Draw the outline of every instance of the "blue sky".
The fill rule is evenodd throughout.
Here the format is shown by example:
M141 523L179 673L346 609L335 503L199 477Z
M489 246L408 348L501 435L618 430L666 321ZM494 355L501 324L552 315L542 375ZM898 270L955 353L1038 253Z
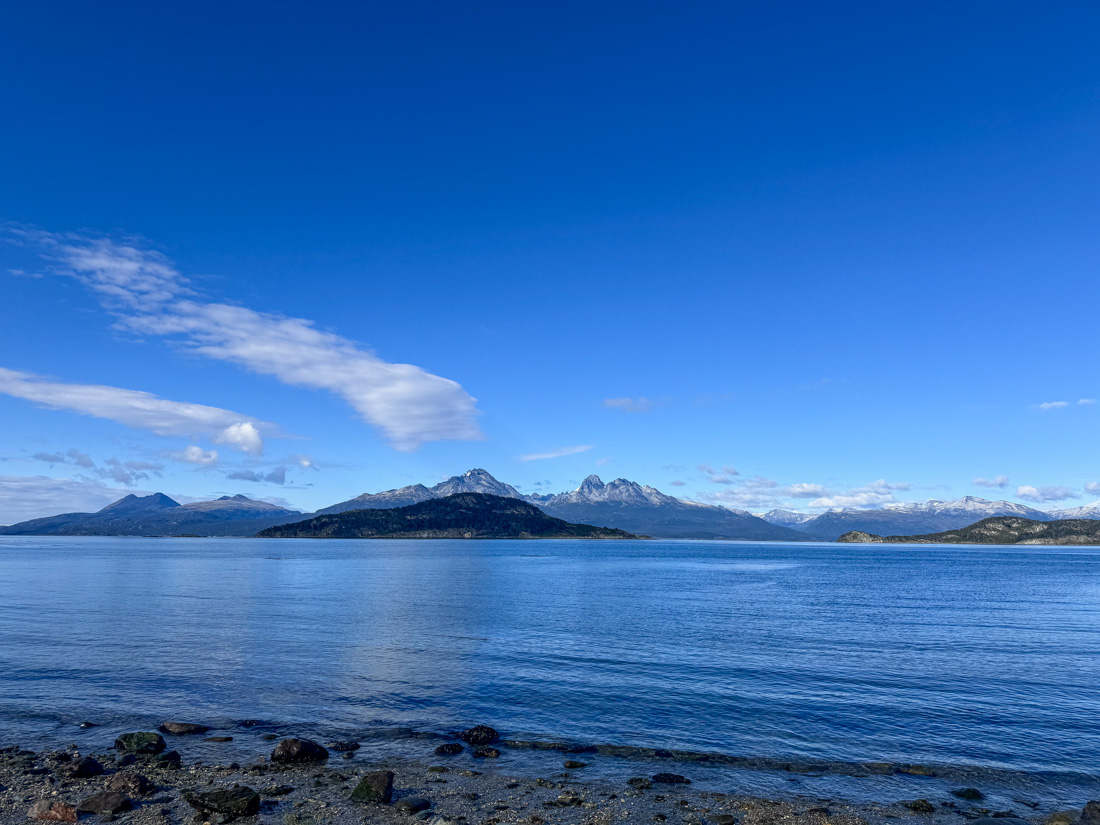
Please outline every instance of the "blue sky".
M65 3L10 2L0 34L0 222L0 522L104 504L128 490L161 490L182 500L240 493L312 509L364 492L436 480L478 465L526 491L567 490L589 473L635 479L670 493L757 511L777 506L807 509L977 495L1061 508L1100 499L1100 398L1095 321L1100 279L1100 11L1094 3L605 3L507 4Z

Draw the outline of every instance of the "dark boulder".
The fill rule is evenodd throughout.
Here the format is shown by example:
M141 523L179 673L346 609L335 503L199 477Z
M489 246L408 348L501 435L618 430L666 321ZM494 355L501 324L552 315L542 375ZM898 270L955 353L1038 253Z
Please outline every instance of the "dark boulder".
M499 758L502 752L495 747L483 746L474 748L470 754L475 758Z
M570 770L579 769L587 767L587 763L582 762L575 760L564 760L564 768Z
M106 772L104 766L92 757L86 756L74 761L71 761L60 766L59 771L72 778L88 778L100 775Z
M174 722L168 721L160 725L158 729L163 733L167 733L175 735L193 735L205 733L209 730L208 726L192 723Z
M1079 821L1081 825L1100 825L1100 801L1089 801L1084 807Z
M432 804L431 801L423 797L415 796L411 796L400 799L394 806L400 812L411 815L430 809Z
M130 810L134 807L131 800L126 794L116 791L104 791L87 798L77 805L78 812L112 816L121 812Z
M156 787L148 778L138 773L126 771L117 773L109 778L107 785L107 790L120 792L133 796L145 796L155 791Z
M979 801L985 798L984 794L979 790L975 788L963 788L959 789L951 790L951 794L961 799L972 801Z
M497 741L500 737L499 732L488 726L482 725L478 725L458 734L458 738L472 745L477 746L489 745Z
M934 813L936 809L934 805L924 798L906 802L902 802L903 806L917 813Z
M632 787L638 790L644 790L652 788L652 782L647 777L635 777L628 780L628 784Z
M293 763L316 762L327 760L329 754L326 748L317 743L306 739L291 738L280 741L273 751L271 757L271 762L282 763Z
M463 751L463 746L458 743L444 743L435 748L434 753L437 755L446 756L457 755Z
M154 755L159 754L166 750L167 746L165 741L159 733L151 732L134 732L120 735L115 741L114 746L119 753L129 753L137 755Z
M240 817L252 816L258 813L260 805L260 795L248 786L234 785L228 788L205 792L187 792L183 794L185 801L193 808L203 814L218 814L226 818L226 821Z
M680 775L671 773L659 773L651 777L654 783L673 784L691 784L690 780Z
M382 770L366 774L360 781L350 796L351 800L357 802L388 804L392 799L394 772Z
M207 737L203 741L207 742L216 743L224 743L233 741L233 736L218 735L220 736Z
M176 769L180 767L182 759L179 753L174 750L169 750L149 758L146 764L153 768Z

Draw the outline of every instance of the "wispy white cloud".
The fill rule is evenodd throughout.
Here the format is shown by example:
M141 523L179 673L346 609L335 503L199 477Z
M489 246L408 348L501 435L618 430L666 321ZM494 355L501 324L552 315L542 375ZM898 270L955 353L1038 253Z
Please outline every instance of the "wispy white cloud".
M219 456L218 452L214 450L207 451L196 445L191 445L180 451L174 452L168 454L175 460L200 466L210 466L217 463Z
M643 397L634 398L625 397L621 398L609 398L604 400L604 406L608 408L615 409L628 413L644 413L649 412L655 409L657 405L654 401Z
M686 486L686 482L679 480L674 480L670 482L670 486L679 487Z
M579 445L575 446L562 447L543 453L536 453L519 456L519 460L525 462L540 460L552 459L582 453L592 449L592 445Z
M1080 498L1080 495L1070 488L1063 486L1043 486L1039 487L1024 485L1017 488L1016 493L1017 497L1023 500L1037 503L1054 502Z
M1092 495L1100 495L1100 482L1089 482L1084 485L1084 490L1087 494Z
M1052 401L1050 402L1045 402L1035 405L1037 409L1046 411L1065 408L1069 406L1069 402L1065 401Z
M29 373L0 368L0 393L24 399L51 409L69 411L118 422L126 426L151 432L161 436L205 437L254 455L263 451L261 431L276 435L277 426L232 411L203 405L167 400L146 392L101 385L62 383Z
M990 488L997 488L1001 489L1006 488L1009 484L1009 477L1005 475L999 475L992 478L978 477L973 480L973 484L976 486Z
M395 449L412 452L425 442L444 440L473 440L483 438L477 423L476 401L456 382L408 364L390 363L340 335L316 330L311 321L198 299L187 281L163 255L132 243L120 243L108 239L23 231L23 237L40 245L57 265L101 295L106 306L117 316L121 327L146 335L167 336L195 354L235 364L255 373L271 376L287 385L330 392L344 399L365 421L379 429Z
M809 498L810 499L828 497L831 493L827 488L819 484L807 483L797 483L788 486L781 491L784 496L801 499Z
M1079 405L1085 406L1094 405L1097 403L1097 399L1087 398L1082 398L1077 401L1078 406Z
M275 468L267 473L258 473L252 470L245 469L229 473L226 477L232 480L238 480L254 482L266 482L281 485L285 484L287 468L283 465Z
M812 508L827 509L872 509L881 507L898 501L894 493L898 491L906 491L912 488L909 483L891 483L882 478L869 484L836 494L820 497L809 502L808 506Z

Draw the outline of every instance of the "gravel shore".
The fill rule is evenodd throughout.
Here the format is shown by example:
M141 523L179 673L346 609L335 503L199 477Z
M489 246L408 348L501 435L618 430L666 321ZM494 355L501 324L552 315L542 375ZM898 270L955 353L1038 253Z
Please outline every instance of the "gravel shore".
M909 820L915 825L1035 825L1100 825L1100 808L1033 816L984 808L979 793L945 800L859 804L807 798L770 799L698 789L672 773L633 777L627 784L585 779L583 758L562 758L560 771L546 776L509 776L494 770L491 744L487 742L483 771L449 763L446 754L420 761L388 759L379 763L355 743L328 743L328 748L303 740L271 741L272 750L244 764L185 764L158 733L122 734L111 752L84 754L72 749L39 753L12 747L0 749L0 822L103 820L143 825L219 825L232 821L278 825L346 825L426 822L435 825L494 825L512 823L576 825L614 823L687 823L691 825L877 825L887 820Z

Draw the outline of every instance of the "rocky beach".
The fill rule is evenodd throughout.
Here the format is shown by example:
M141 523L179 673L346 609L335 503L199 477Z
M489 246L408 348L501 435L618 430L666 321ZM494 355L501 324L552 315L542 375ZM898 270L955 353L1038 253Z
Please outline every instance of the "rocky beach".
M502 738L495 729L482 725L455 733L451 741L425 742L423 759L395 758L377 759L357 741L316 742L309 739L262 734L259 739L271 747L244 762L187 760L180 753L191 741L216 744L232 741L231 735L209 736L207 726L191 722L165 722L158 731L123 732L104 752L85 753L74 747L37 752L10 745L0 749L0 823L113 821L144 825L221 825L234 821L280 825L340 825L426 822L432 825L501 825L508 823L579 825L664 822L694 825L875 825L890 820L912 821L915 825L1100 825L1100 802L1090 802L1079 809L1049 810L1022 796L1003 808L993 804L979 788L963 787L922 798L853 803L834 798L823 799L797 794L771 799L742 793L734 786L720 790L697 788L688 775L657 769L622 782L586 777L589 755L554 748L557 769L544 775L514 775L497 764L503 750L532 746ZM906 770L903 766L871 766L869 771ZM691 773L678 761L675 769Z

